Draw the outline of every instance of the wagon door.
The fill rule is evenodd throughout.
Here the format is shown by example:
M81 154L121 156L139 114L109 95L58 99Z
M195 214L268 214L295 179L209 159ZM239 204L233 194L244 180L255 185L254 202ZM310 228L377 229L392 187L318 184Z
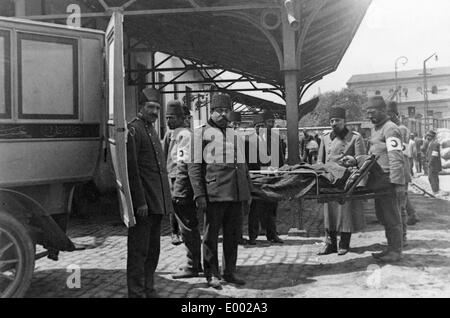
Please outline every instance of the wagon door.
M114 171L117 190L119 195L121 216L126 226L131 227L135 225L134 215L128 179L126 151L126 143L127 127L125 115L125 99L124 76L123 49L123 15L119 12L114 12L108 26L106 33L106 48L107 70L107 89L109 116L108 119L108 128L109 136L108 140L112 163Z

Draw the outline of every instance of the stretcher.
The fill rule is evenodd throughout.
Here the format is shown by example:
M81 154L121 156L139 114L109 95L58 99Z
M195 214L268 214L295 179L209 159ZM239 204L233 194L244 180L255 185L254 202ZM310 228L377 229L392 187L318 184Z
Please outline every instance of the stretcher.
M384 189L374 189L368 185L361 186L362 181L367 179L371 171L377 163L377 156L371 154L358 169L352 172L346 181L344 188L332 187L321 188L319 180L320 174L313 170L273 171L250 170L250 175L266 175L299 174L315 178L314 182L310 183L305 189L298 189L298 195L295 196L296 199L309 200L315 200L319 203L337 202L343 204L347 201L361 199L371 199L382 196L392 195L392 193L388 192Z

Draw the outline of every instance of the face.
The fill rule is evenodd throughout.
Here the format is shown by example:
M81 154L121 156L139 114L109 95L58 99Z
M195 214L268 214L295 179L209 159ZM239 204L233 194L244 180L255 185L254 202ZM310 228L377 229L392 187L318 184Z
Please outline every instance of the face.
M388 116L389 116L392 122L398 125L400 124L400 120L398 114L392 112L388 112Z
M183 126L184 122L184 118L180 116L171 115L167 115L166 118L167 126L172 130L180 127Z
M377 124L381 122L386 114L382 111L378 109L372 108L368 108L366 111L367 117L372 123L376 125Z
M228 115L230 111L230 109L226 108L215 108L212 113L211 116L211 118L215 124L222 128L224 128L227 126L228 120Z
M345 126L345 120L341 118L334 118L330 119L330 124L334 132L339 132L343 130L344 130Z
M187 127L190 127L191 126L191 122L192 116L188 115L190 116L185 117L184 121L184 125Z
M257 134L259 134L260 129L263 128L264 128L265 124L264 126L264 123L259 123L255 125L255 129Z
M272 129L273 128L275 124L275 120L273 119L269 119L265 121L266 126L268 129Z
M433 140L433 137L429 135L427 135L426 138L427 141L430 142Z
M160 105L157 103L151 102L153 103L148 103L143 106L140 111L145 119L150 122L153 123L157 120L159 115L160 109Z

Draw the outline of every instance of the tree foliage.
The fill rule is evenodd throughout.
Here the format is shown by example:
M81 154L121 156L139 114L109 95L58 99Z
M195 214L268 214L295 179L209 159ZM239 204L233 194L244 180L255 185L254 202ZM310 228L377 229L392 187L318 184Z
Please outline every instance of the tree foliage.
M320 98L319 102L314 111L301 118L299 127L329 126L329 116L330 108L334 106L339 106L346 109L346 122L355 121L361 121L365 120L364 104L367 102L367 97L347 88L338 92L334 91L325 93L319 96Z

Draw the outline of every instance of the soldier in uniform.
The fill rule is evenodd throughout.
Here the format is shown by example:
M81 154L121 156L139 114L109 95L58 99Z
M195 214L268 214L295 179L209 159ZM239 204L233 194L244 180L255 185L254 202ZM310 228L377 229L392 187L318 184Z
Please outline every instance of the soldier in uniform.
M127 147L127 156L129 180L133 205L135 209L136 225L128 229L128 247L127 270L128 296L133 298L158 297L154 288L154 273L158 263L160 251L160 238L161 222L163 215L174 212L171 198L169 184L163 150L157 133L153 125L158 117L160 106L160 98L159 91L149 88L144 90L147 101L141 105L138 115L128 126Z
M166 113L167 126L170 130L166 134L163 140L163 146L167 161L167 167L171 188L175 217L180 230L182 240L185 244L187 255L187 264L179 272L172 275L173 279L198 277L200 271L202 271L200 263L201 251L201 241L199 229L199 223L193 198L193 193L188 174L188 170L186 156L189 152L189 146L187 143L190 139L191 132L185 125L185 113L180 102L177 100L168 102Z
M185 124L184 115L180 101L175 100L170 102L167 104L166 115L166 119L169 130L165 135L162 142L167 165L167 169L171 188L172 196L173 194L173 184L175 180L177 171L177 162L176 158L177 154L176 140L177 136ZM169 218L171 227L171 243L176 246L182 244L183 242L180 231L180 227L175 214L170 214Z
M326 245L319 251L318 255L325 255L337 252L339 256L349 253L350 246L351 234L364 228L365 224L362 201L358 200L346 201L343 205L336 202L331 202L324 205L324 219L326 234ZM345 109L340 107L332 107L330 111L330 124L333 130L325 133L320 144L318 159L318 163L339 162L348 156L354 157L367 154L362 136L358 132L350 131L345 125ZM337 236L340 232L339 250L337 243Z
M368 184L376 191L382 193L386 193L375 198L375 209L378 220L384 227L388 245L386 250L379 253L373 253L372 256L377 259L386 262L395 262L401 259L402 253L402 240L403 234L401 217L397 198L405 193L405 177L404 158L402 146L402 138L400 130L390 119L387 113L387 106L383 98L379 96L370 97L367 104L367 117L374 125L370 142L369 154L373 154L378 156L378 163L384 172L379 175L370 174Z
M211 116L206 124L194 132L194 162L189 165L189 175L193 188L196 205L199 210L204 211L203 263L205 276L209 286L217 289L221 288L218 258L218 240L220 227L223 231L223 279L227 282L242 285L246 282L235 275L238 247L242 226L242 215L243 203L251 200L251 182L245 158L243 140L236 138L232 129L227 129L228 123L227 114L231 111L232 105L230 95L216 92L211 99Z
M278 203L276 202L266 201L258 199L252 201L250 208L248 221L249 229L249 245L256 245L256 239L259 233L259 221L266 232L266 237L269 242L280 244L285 243L278 235L276 228L276 223ZM251 170L259 170L266 169L269 167L273 167L277 168L283 166L285 155L283 151L282 140L278 135L278 163L274 162L271 157L269 162L265 163L261 162L259 156L261 153L265 153L270 157L272 156L272 136L275 119L273 114L270 110L266 110L263 114L262 118L262 122L260 122L260 117L256 116L254 124L257 134L257 139L258 144L254 148L257 152L257 163L250 163ZM265 127L264 131L260 130Z
M436 134L434 131L430 131L426 134L426 138L428 142L429 146L428 146L426 155L428 167L428 178L434 195L447 195L447 193L440 191L439 178L439 172L442 171L442 167L440 151L440 146L436 139Z
M405 194L399 194L398 199L399 206L401 213L402 218L403 234L403 246L407 246L407 227L408 223L412 224L417 222L416 212L408 197L408 187L411 180L411 175L410 173L411 169L407 151L406 150L408 143L410 132L408 128L404 125L400 121L398 109L396 101L391 101L387 103L388 113L390 120L398 126L402 136L403 153L404 157L405 181Z

